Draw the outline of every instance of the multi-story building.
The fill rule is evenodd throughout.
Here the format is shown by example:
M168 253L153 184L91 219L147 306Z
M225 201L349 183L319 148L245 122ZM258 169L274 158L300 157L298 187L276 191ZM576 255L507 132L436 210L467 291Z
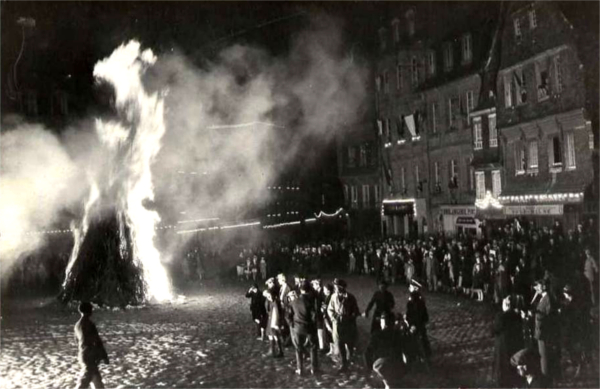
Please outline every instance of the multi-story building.
M541 225L551 224L556 219L562 220L566 228L573 228L583 213L584 195L593 182L592 151L594 147L594 139L589 116L585 108L586 91L582 64L576 47L573 27L555 3L548 2L512 3L501 34L502 46L500 57L500 70L497 77L498 103L496 109L496 122L500 137L503 169L493 168L491 172L492 195L502 203L505 217L524 216ZM480 174L477 179L482 188L489 188L487 181L490 177ZM483 193L479 190L478 197L484 197ZM475 122L474 132L478 130Z
M379 213L382 197L380 178L380 166L378 140L372 123L367 122L357 128L338 145L338 162L339 176L343 186L345 207L348 211L349 219L349 234L354 235L378 235L380 231L380 222Z
M433 13L432 4L403 6L400 19L391 20L390 29L383 27L379 30L381 51L376 67L377 115L382 147L386 187L382 210L384 229L391 235L416 235L435 231L451 234L464 230L477 231L474 202L474 177L471 165L473 154L469 115L478 101L481 87L480 71L488 54L492 34L498 15L498 5L489 6L437 3ZM450 26L441 19L450 13L461 19Z

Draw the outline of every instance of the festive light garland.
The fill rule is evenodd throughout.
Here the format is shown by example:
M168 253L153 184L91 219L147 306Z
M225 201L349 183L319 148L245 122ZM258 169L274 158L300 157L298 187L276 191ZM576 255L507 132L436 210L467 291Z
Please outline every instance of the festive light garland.
M186 220L176 222L179 224L188 223L204 222L209 221L216 221L221 219L219 218L204 218L204 219Z
M385 211L384 213L385 205L386 204L398 204L413 203L413 212L415 219L417 216L417 209L415 204L416 200L417 199L411 198L407 199L385 199L382 201L381 212L381 216L385 216Z
M475 202L475 206L478 208L482 209L486 209L490 207L491 206L494 208L499 209L503 208L503 206L499 201L498 199L494 198L491 192L490 191L486 191L486 196L482 199L477 199Z
M328 214L322 211L319 212L319 214L315 214L316 218L327 217L335 217L337 216L345 210L342 208L341 208L336 211L336 212L332 214Z
M584 194L583 192L578 193L574 193L569 193L540 194L529 195L507 196L499 196L499 200L503 202L519 202L523 203L528 202L554 202L558 201L573 202L578 202L583 200Z

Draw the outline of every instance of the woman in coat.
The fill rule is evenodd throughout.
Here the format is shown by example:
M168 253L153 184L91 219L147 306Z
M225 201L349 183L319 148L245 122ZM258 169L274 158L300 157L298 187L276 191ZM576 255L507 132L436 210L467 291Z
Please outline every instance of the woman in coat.
M519 382L519 378L514 368L510 367L510 357L524 347L522 321L520 316L514 308L510 295L502 300L502 311L497 314L495 318L492 332L495 339L493 375L495 382L498 387L516 387Z
M264 290L264 294L267 300L268 306L268 316L266 330L266 334L270 341L271 351L269 355L275 358L283 358L283 344L281 334L284 322L284 313L278 302L276 291L272 289Z

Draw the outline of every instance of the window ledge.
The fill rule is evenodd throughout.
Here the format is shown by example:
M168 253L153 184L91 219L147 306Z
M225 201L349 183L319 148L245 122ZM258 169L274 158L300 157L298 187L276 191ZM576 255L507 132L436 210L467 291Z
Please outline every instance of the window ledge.
M571 166L573 167L567 167L566 166L565 171L572 171L576 170L576 166Z
M525 171L523 170L517 170L515 173L516 177L517 176L525 175Z
M551 174L552 173L559 173L563 171L563 169L562 165L556 165L554 166L550 166L549 170Z

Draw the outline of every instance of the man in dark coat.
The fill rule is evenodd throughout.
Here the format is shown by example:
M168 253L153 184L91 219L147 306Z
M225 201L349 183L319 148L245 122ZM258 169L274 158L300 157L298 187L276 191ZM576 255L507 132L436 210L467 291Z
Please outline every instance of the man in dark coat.
M426 329L426 325L429 319L426 304L420 292L422 288L422 284L416 280L414 278L409 286L409 292L410 294L407 302L406 315L406 320L409 326L409 331L416 336L420 341L420 345L426 358L431 357L431 350Z
M109 364L109 360L101 339L94 323L90 319L93 309L92 305L88 302L82 302L78 309L81 315L81 319L76 324L74 330L79 349L78 360L82 369L77 388L85 388L89 387L90 383L93 383L95 388L104 388L101 376L98 367L99 363L103 361L104 363Z
M300 292L300 296L290 303L290 317L292 340L296 350L297 369L296 374L303 375L303 355L309 350L311 361L311 372L313 375L318 373L318 357L317 348L318 344L317 327L317 320L318 312L315 300L310 294L311 288L308 282L304 281L299 288Z
M372 333L370 341L365 352L365 360L367 369L372 369L382 380L386 389L393 387L399 387L400 380L404 375L406 371L406 366L403 357L402 333L393 325L393 317L386 312L382 312L379 321L380 330Z
M381 279L378 284L379 289L373 295L364 313L364 317L368 317L371 309L375 307L372 321L371 330L371 334L381 329L381 315L385 312L389 318L395 305L395 301L392 293L387 290L387 283L385 280Z
M535 284L536 295L542 296L534 309L535 324L534 337L537 341L538 349L540 360L541 371L547 381L551 383L560 371L560 361L559 357L560 347L560 338L559 319L557 315L557 307L556 303L548 292L548 284L543 280L538 280Z
M258 286L255 282L252 287L251 287L246 294L246 298L250 298L250 308L252 315L253 320L256 325L258 338L260 340L264 340L268 314L265 307L266 300L262 292L258 288Z
M494 367L493 371L494 379L498 387L515 387L518 383L518 377L515 370L510 367L510 359L515 353L523 348L523 330L521 317L515 310L510 295L502 300L502 311L496 315L493 328L493 335L495 338L494 361Z

